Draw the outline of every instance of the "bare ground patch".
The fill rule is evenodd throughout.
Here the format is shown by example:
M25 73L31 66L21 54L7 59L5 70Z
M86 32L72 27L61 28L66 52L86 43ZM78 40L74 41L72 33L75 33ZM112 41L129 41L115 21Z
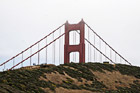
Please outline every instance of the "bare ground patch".
M67 78L70 78L73 82L72 83L76 85L90 84L88 85L92 84L92 81L89 81L83 78L81 78L82 80L82 82L79 82L77 79L73 78L64 72L65 75L63 75L57 72L53 73L55 72L53 72L49 74L47 73L45 73L46 78L45 78L41 76L40 79L40 80L49 81L50 81L56 84L60 84L64 82L62 81L67 81Z
M106 70L103 71L106 73L98 72L100 71L93 72L92 70L92 73L96 76L98 81L103 82L104 85L108 87L108 89L117 90L116 86L119 87L126 87L130 88L130 85L128 84L133 84L133 81L137 80L140 81L140 80L134 77L135 76L122 75L120 72L116 71L111 72Z
M57 72L53 73L53 72L49 74L47 73L45 73L46 78L42 77L40 77L40 80L49 81L50 81L56 84L60 84L64 81L67 80L65 75L60 74Z
M58 88L56 88L56 93L94 93L92 92L87 90L81 89L83 90L78 90L74 89L76 90L71 89L67 89L60 87Z
M58 88L56 88L55 91L52 91L48 88L42 88L45 92L46 93L99 93L97 92L92 92L87 90L81 89L83 90L73 89L68 89L60 87Z

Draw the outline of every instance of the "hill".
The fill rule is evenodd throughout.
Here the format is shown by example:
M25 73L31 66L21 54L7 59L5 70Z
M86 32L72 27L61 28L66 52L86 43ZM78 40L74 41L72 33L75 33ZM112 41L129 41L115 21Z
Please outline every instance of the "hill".
M0 72L0 93L140 93L140 67L131 66L127 65L119 64L114 65L110 64L92 63L87 63L83 64L77 63L71 63L69 64L65 64L57 66L51 65L43 65L30 67L26 67L10 71Z

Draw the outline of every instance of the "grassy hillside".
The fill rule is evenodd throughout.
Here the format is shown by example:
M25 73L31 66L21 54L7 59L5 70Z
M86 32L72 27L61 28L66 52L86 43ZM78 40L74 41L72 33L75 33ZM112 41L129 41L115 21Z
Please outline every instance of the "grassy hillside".
M71 63L70 64L66 64L58 66L50 65L43 65L18 69L17 70L1 72L0 75L0 93L63 93L95 93L140 93L140 67L131 66L118 64L116 65L107 64L95 63L87 63L83 64Z

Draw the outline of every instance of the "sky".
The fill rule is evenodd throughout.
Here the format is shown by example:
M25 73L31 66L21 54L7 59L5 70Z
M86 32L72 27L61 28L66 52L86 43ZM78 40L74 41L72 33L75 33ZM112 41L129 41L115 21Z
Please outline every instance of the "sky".
M139 56L140 48L140 41L139 43L140 37L140 0L0 0L0 63L1 63L5 60L15 55L34 43L49 33L68 20L70 24L71 23L77 23L83 18L86 23L90 25L92 29L93 29L106 41L117 51L130 62L132 63L132 65L140 66L140 54Z

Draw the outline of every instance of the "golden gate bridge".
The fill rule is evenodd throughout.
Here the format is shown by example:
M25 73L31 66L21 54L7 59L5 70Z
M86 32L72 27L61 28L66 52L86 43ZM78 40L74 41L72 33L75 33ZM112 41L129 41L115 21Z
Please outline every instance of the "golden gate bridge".
M43 64L51 64L58 65L73 62L83 63L90 62L109 62L112 64L118 64L118 63L130 65L132 64L129 62L120 54L113 48L100 36L85 22L84 23L83 19L77 24L72 24L68 23L68 21L60 26L56 29L35 43L19 53L6 61L2 63L0 63L0 71L3 71L17 69L23 67L29 66L33 66L34 64L38 65Z

